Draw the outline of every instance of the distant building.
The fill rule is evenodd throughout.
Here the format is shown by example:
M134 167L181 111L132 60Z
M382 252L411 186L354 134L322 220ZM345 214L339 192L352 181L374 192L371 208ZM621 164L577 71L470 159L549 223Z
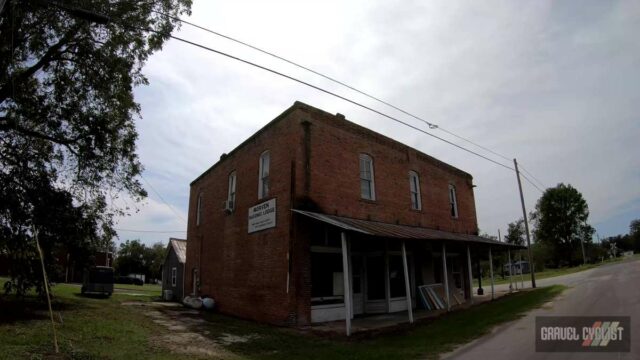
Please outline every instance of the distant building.
M509 274L509 270L511 267L511 274L515 275L520 274L526 274L530 273L530 269L529 262L527 261L516 261L514 262L505 264L504 269L505 273Z
M346 120L342 114L332 114L297 102L217 162L191 183L188 223L185 287L188 293L213 297L220 312L274 324L299 326L372 314L399 312L427 305L417 286L432 285L442 293L448 288L451 303L468 301L472 295L470 263L489 257L489 249L502 250L520 248L479 236L471 175L406 145Z
M187 241L182 239L170 238L167 248L167 254L162 269L162 283L163 297L166 290L171 290L173 300L182 301L184 294L184 269L186 258Z

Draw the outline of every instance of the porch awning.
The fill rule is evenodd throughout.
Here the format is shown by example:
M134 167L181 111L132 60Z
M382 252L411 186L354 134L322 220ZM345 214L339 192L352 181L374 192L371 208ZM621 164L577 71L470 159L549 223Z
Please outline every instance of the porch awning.
M292 209L293 212L312 218L317 220L346 230L360 233L372 236L388 238L403 239L454 241L469 243L478 243L495 246L512 248L513 249L525 249L526 247L506 243L479 236L459 233L455 233L421 227L409 226L357 219L325 214L307 211Z

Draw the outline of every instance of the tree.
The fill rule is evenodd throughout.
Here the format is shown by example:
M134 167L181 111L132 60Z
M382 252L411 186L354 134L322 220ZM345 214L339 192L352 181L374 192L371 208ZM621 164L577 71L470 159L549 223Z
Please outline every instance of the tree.
M147 265L148 263L147 275L149 279L162 279L161 267L164 263L166 255L166 245L160 242L158 242L147 248L145 255Z
M534 233L537 241L544 243L551 249L551 263L556 266L569 265L570 267L582 261L581 242L590 243L595 230L587 223L589 212L587 203L580 192L570 185L561 184L547 189L537 203L533 218L535 225Z
M640 253L640 219L636 219L632 221L631 220L630 226L629 237L632 239L633 247L634 252L639 253Z
M512 244L523 246L525 242L525 236L526 236L525 232L524 223L523 219L520 219L508 224L507 234L504 237L504 239L507 243Z
M146 246L138 240L128 240L125 242L120 244L116 260L115 261L115 268L118 274L123 275L134 274L144 274L146 271L145 256Z
M133 86L148 84L141 70L149 56L160 49L178 23L174 17L190 13L191 0L140 1L136 0L111 1L107 0L53 2L25 1L7 1L0 15L0 185L0 251L9 254L11 289L22 293L32 286L42 289L41 272L36 261L34 235L38 233L45 254L48 271L53 271L54 249L62 246L85 250L97 247L104 248L115 234L113 227L114 218L130 211L129 207L117 207L115 199L124 195L136 202L147 196L137 177L143 170L135 151L137 135L134 122L140 115L140 108L133 96ZM104 14L115 20L101 25L77 15L82 12L73 6L84 7L91 12ZM157 12L168 13L170 17L161 15Z
M161 278L160 266L164 263L166 253L166 248L161 242L155 243L152 247L148 247L139 240L128 240L120 245L115 263L115 268L118 274L123 276L131 274L144 274L147 280Z

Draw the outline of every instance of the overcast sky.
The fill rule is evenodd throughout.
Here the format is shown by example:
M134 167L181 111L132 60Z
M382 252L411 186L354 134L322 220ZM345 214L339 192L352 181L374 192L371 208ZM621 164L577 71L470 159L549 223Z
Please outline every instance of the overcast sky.
M590 222L602 237L628 232L629 221L640 216L640 1L395 1L195 1L190 21L273 52L341 80L504 155L517 160L547 187L569 182L583 194L591 208ZM144 71L151 83L134 91L142 107L142 118L137 122L139 134L138 152L145 167L144 177L176 211L172 211L146 183L150 196L132 216L119 220L118 229L157 231L182 231L174 233L150 233L119 231L120 241L139 238L149 244L185 235L190 182L229 151L298 100L332 113L340 112L350 120L391 137L474 175L477 214L480 230L493 235L521 216L515 173L350 104L282 78L172 39L148 61ZM400 113L318 77L231 42L185 25L174 34L270 67L347 96L418 126L424 125ZM532 210L541 193L525 181L524 188L527 210ZM436 129L435 134L472 147Z

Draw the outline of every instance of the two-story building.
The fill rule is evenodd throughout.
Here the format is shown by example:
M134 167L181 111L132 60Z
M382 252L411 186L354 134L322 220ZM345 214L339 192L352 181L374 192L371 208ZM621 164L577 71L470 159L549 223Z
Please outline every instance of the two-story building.
M280 325L301 325L343 319L348 323L354 316L404 311L412 318L412 309L418 307L430 308L439 301L420 293L419 286L432 284L448 307L472 299L471 254L506 248L506 244L479 237L471 175L421 152L349 121L341 114L333 115L302 103L296 103L230 152L191 183L186 268L186 292L214 297L220 312Z

